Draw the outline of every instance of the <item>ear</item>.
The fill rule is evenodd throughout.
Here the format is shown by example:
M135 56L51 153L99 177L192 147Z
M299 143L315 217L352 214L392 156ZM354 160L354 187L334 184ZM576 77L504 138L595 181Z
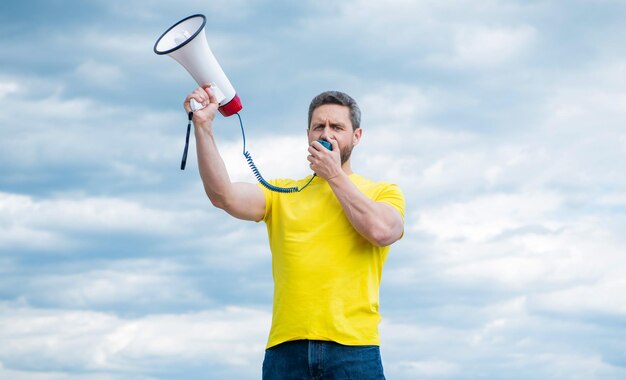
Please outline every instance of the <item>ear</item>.
M354 131L353 136L353 146L355 146L359 143L362 136L362 128L358 128L358 129Z

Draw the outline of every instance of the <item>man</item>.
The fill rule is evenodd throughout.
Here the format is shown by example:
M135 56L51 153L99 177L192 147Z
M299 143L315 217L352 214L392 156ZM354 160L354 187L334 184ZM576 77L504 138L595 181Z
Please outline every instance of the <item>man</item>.
M193 115L200 175L206 192L213 205L240 219L266 222L272 256L274 287L273 318L263 365L263 379L384 379L379 349L379 288L383 267L390 245L402 237L405 201L399 187L388 183L375 183L351 171L351 151L361 140L360 111L355 101L346 94L334 91L324 92L313 99L309 109L307 134L310 167L317 175L301 193L275 193L257 184L231 182L217 148L212 129L218 103L209 85L197 89L185 99L185 107L188 112L191 97L206 107ZM270 180L273 186L302 188L311 176L300 180ZM319 143L319 139L331 142L332 150L328 150Z

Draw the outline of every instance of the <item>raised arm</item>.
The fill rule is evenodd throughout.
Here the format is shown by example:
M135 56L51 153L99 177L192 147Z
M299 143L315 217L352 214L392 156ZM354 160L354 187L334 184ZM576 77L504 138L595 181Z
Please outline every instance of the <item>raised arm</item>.
M218 151L213 132L213 121L219 106L216 98L209 85L203 85L185 98L184 106L187 112L190 112L190 98L194 99L205 106L202 110L196 111L193 116L194 129L197 151L199 171L205 191L210 200L215 207L222 209L231 215L239 219L258 221L263 218L265 211L265 198L263 192L256 184L231 181L222 158Z

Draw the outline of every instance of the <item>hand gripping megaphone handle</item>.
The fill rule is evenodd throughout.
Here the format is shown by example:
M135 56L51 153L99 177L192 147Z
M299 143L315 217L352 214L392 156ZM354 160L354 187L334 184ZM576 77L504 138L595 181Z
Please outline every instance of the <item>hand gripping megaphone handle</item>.
M195 112L200 110L204 108L204 106L200 103L199 103L194 99L192 98L190 101L190 107L192 112Z
M209 86L213 92L216 98L218 103L220 103L221 107L222 103L226 97L225 96L221 90L216 84L212 82ZM205 106L198 102L194 99L192 98L190 101L190 107L193 113L204 108Z

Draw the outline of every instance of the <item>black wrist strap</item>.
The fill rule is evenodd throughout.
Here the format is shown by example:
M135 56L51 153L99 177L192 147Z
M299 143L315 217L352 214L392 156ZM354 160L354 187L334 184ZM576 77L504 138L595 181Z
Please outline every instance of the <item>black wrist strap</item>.
M188 115L188 123L187 127L185 145L180 168L181 170L185 170L187 158L189 142L190 137L191 123L193 115L193 112L189 112Z

